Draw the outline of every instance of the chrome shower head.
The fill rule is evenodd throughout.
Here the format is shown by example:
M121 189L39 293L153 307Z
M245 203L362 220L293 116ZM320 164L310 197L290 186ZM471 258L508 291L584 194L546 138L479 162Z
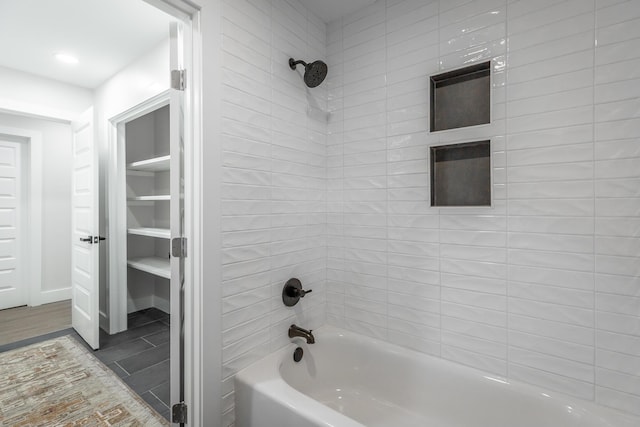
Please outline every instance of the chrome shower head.
M328 70L328 68L325 62L319 60L313 62L309 64L301 60L297 61L290 57L289 61L289 65L292 70L295 70L298 64L303 64L305 67L304 79L305 83L309 88L313 88L319 86L323 82L326 77Z

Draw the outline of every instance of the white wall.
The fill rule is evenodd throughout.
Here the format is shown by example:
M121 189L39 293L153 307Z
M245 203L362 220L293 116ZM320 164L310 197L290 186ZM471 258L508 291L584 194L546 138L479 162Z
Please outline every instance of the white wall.
M164 91L169 88L169 42L168 38L112 77L95 90L95 107L101 119L99 124L105 127L108 120L121 113ZM102 142L103 136L101 132L100 137Z
M0 110L26 113L32 115L51 117L68 121L72 121L91 106L93 101L93 94L91 90L55 81L4 67L0 67Z
M502 0L461 1L379 0L375 5L328 26L329 104L332 114L328 138L328 234L327 313L328 322L509 378L539 385L640 415L640 202L639 49L640 3L633 1L548 0L541 2ZM438 209L429 207L428 146L434 143L488 139L492 138L495 207L488 209ZM433 134L428 132L428 75L486 59L493 59L493 124Z
M42 208L41 287L37 295L32 295L33 304L53 302L71 298L71 202L72 138L71 128L68 124L11 114L0 113L0 126L41 133L42 155L43 159L42 170Z
M222 308L223 406L225 427L233 421L233 374L254 361L288 343L287 328L294 322L305 328L315 328L325 322L326 226L326 117L320 112L326 109L326 86L309 90L303 83L301 71L293 72L287 64L290 57L310 61L325 58L325 25L296 1L248 1L228 0L223 3L222 114ZM290 277L299 277L305 288L314 290L293 309L283 306L281 295L284 284Z
M35 303L47 303L70 298L71 269L71 201L72 137L70 123L93 104L93 92L88 89L59 82L0 66L0 112L0 121L6 126L34 130L42 133L43 158L42 215L42 289L40 295L35 296Z

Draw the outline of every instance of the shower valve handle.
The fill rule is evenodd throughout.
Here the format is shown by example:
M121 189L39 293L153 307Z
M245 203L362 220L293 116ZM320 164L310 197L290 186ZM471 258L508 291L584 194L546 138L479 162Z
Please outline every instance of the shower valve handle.
M299 289L301 290L295 289L294 291L294 295L291 296L293 296L300 295L298 296L303 297L307 294L312 292L312 290L305 290Z
M293 306L298 303L299 300L307 294L312 292L312 290L303 290L302 285L299 279L295 278L290 278L286 283L283 289L282 295L283 303L287 306Z

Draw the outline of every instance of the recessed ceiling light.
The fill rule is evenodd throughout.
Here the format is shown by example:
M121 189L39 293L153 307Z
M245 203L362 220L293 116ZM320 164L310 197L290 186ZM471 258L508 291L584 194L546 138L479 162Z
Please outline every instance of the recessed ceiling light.
M58 52L54 54L54 57L59 61L66 64L77 64L79 61L76 57L67 53L62 52Z

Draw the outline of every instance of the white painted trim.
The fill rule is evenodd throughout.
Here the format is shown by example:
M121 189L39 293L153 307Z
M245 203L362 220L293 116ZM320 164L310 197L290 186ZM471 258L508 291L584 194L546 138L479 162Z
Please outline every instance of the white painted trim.
M170 93L168 89L158 94L129 109L125 110L108 120L112 126L116 126L121 123L125 124L169 104L170 98Z
M66 287L68 288L63 288L59 289L43 291L39 293L39 304L46 304L66 300L70 300L72 296L71 293L71 287Z
M147 3L183 21L187 24L189 20L192 20L199 10L199 6L195 3L189 0L142 0Z
M109 319L107 313L100 309L99 310L99 324L100 328L108 332L108 328L109 324L108 325Z
M29 283L27 287L27 304L31 306L41 305L46 298L42 296L42 213L43 157L42 136L41 132L25 129L0 126L0 134L16 137L27 141L29 162L28 181L29 206L28 211L28 225L24 224L27 234L28 248L28 255L27 266L24 277L28 277Z
M79 115L77 112L67 111L49 108L27 103L21 103L13 101L0 99L0 112L12 114L18 114L24 116L33 118L65 123L70 123L76 119Z
M221 295L218 286L211 286L207 293L204 285L205 264L203 260L205 246L214 247L217 255L205 266L220 273L219 259L220 217L208 218L213 224L211 236L213 240L203 237L204 227L203 223L204 195L202 186L204 175L202 161L204 148L203 137L203 59L201 17L200 6L190 0L143 0L148 3L182 20L185 26L185 66L188 72L184 106L185 124L185 148L184 159L185 175L185 236L188 240L188 255L185 260L185 399L189 409L189 426L220 425L222 420L221 401ZM219 103L215 101L216 111L209 111L213 120L208 120L208 129L214 129L219 135ZM207 1L207 9L220 20L221 16L220 0ZM221 22L217 22L216 27L208 30L221 34ZM210 79L217 85L220 80L220 75L210 75ZM221 164L206 166L216 169L214 173L219 175ZM220 46L216 46L215 61L219 63ZM219 191L212 195L219 205ZM212 279L217 283L218 273ZM215 296L210 300L206 300L209 295ZM211 186L217 188L217 180Z
M182 184L185 174L183 168L184 163L183 154L187 143L188 125L185 125L185 91L177 90L171 90L170 126L170 192L172 200L169 207L171 236L175 238L186 236L183 225L186 221L187 213L183 210L188 200ZM185 279L186 266L184 260L171 255L170 260L170 272L171 276L170 291L171 316L170 329L171 342L170 355L170 402L174 404L184 400L184 386L186 381L184 367L184 350L186 346L183 332L184 322L184 294L183 289L190 285ZM185 34L188 25L183 21L179 23L174 22L170 23L170 66L172 71L185 69L184 56Z
M187 256L185 266L185 283L192 285L185 288L184 310L185 314L185 368L185 400L191 404L192 425L208 425L202 418L202 408L208 404L202 401L203 395L200 390L200 385L204 379L199 362L201 355L199 350L202 338L199 333L203 325L201 313L195 303L200 301L199 297L202 287L202 281L198 270L203 250L198 246L201 233L199 218L199 207L201 202L200 187L202 181L200 166L197 160L201 158L201 111L200 102L202 91L202 85L200 71L200 49L199 14L196 14L185 28L185 44L190 45L192 50L185 49L185 65L190 75L187 76L187 88L184 99L185 130L184 159L185 201L185 211L184 234L188 238Z
M107 195L108 201L108 213L107 236L110 242L108 252L108 332L112 334L127 330L127 308L128 304L127 281L127 232L126 189L125 124L142 116L169 104L171 93L167 90L111 118L108 125L109 150Z
M199 16L208 26L199 28L200 20L193 20L198 30L194 32L193 83L194 130L199 133L194 135L192 159L194 188L193 223L193 251L195 255L190 261L193 266L193 293L191 297L194 330L187 336L193 339L193 353L191 359L195 365L190 369L193 376L193 413L196 426L221 426L223 421L222 406L222 337L221 244L221 175L222 171L220 122L221 118L222 80L222 4L222 0L209 0ZM206 58L202 53L205 40L207 52ZM204 87L208 93L203 98ZM204 110L208 116L204 121ZM204 80L204 74L207 78L206 86Z

